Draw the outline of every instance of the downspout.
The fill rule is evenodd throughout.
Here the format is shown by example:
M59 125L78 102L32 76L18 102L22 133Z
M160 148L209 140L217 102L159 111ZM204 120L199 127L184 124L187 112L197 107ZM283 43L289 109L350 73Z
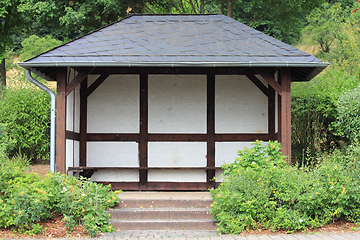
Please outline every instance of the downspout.
M55 130L56 112L56 108L55 110L56 104L56 98L54 92L50 89L44 85L39 82L31 76L31 74L30 70L26 69L26 75L29 81L50 95L51 99L51 112L50 133L50 169L53 174L55 171Z

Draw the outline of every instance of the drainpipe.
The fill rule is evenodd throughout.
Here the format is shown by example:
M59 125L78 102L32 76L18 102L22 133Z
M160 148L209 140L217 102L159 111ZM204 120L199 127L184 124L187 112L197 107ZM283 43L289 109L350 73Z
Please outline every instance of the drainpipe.
M39 82L31 76L31 72L27 68L26 73L26 75L29 81L50 95L51 99L51 114L50 133L50 169L53 174L55 171L55 132L56 108L55 110L56 102L56 98L54 92L50 89L44 85Z

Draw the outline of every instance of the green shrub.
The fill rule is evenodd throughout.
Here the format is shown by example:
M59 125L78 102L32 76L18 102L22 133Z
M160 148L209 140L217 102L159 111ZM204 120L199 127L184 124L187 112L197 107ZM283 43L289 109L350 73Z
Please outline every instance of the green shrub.
M274 153L270 151L281 148L277 142L269 142L269 147L261 146L261 142L256 142L254 148L239 151L240 159L247 158L230 165L224 165L225 175L224 182L220 184L219 188L210 191L214 201L210 211L218 221L218 232L223 233L239 233L244 230L253 229L269 229L273 230L280 229L290 232L318 227L341 218L355 222L360 221L360 178L358 174L359 160L343 161L345 155L339 151L334 155L325 155L317 160L322 163L312 169L299 169L286 165L281 155L274 158L266 158ZM352 155L360 159L360 147L355 147L352 151ZM260 155L264 157L260 165L255 161Z
M40 225L35 223L52 217L55 212L63 215L63 220L71 231L77 225L81 223L85 225L85 231L91 236L95 236L100 232L110 232L114 230L108 221L110 216L104 211L119 201L116 193L110 191L110 186L103 186L99 184L82 179L79 180L75 178L60 174L48 174L43 180L35 174L26 174L18 167L1 166L0 175L0 228L12 228L17 231L33 234L42 230Z
M353 143L357 140L360 140L360 86L350 91L346 92L338 99L337 104L337 110L338 114L337 117L337 121L335 125L338 131L338 134Z
M43 159L48 159L50 143L49 144L50 136L50 98L47 93L37 89L22 87L10 88L2 91L2 101L0 101L0 131L2 131L2 136L8 144L7 145L4 150L9 156L13 156L17 153L26 155L30 160Z

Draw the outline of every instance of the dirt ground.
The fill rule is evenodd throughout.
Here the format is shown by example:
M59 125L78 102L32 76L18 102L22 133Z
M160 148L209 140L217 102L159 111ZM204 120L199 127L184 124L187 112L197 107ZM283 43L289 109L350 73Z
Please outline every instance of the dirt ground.
M24 238L28 237L35 238L53 238L76 237L81 238L90 236L83 232L84 228L83 226L77 226L70 234L64 226L64 222L61 221L61 216L58 215L45 222L39 223L46 230L40 235L36 235L32 236L25 234L14 233L10 230L0 228L0 239L5 238ZM355 232L360 230L355 224L341 220L334 223L326 225L320 228L307 230L308 231L300 231L295 233L325 233L334 232L338 233L347 232ZM37 172L41 176L45 176L50 170L50 166L48 162L40 162L30 167L26 172ZM253 235L266 235L287 234L287 231L279 231L273 232L269 230L251 230L249 231L243 231L240 235L246 236Z

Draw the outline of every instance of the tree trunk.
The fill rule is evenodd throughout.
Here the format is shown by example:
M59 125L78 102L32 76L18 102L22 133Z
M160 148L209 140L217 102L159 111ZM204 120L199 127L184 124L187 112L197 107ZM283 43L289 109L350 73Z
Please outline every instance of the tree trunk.
M205 0L201 0L200 7L200 13L203 14L205 13L204 7L205 3Z
M233 0L228 0L227 11L227 16L233 18L233 13L235 1Z
M221 12L224 16L224 0L221 0Z
M5 59L4 57L1 61L0 70L0 83L1 87L6 87L6 74L5 63Z

